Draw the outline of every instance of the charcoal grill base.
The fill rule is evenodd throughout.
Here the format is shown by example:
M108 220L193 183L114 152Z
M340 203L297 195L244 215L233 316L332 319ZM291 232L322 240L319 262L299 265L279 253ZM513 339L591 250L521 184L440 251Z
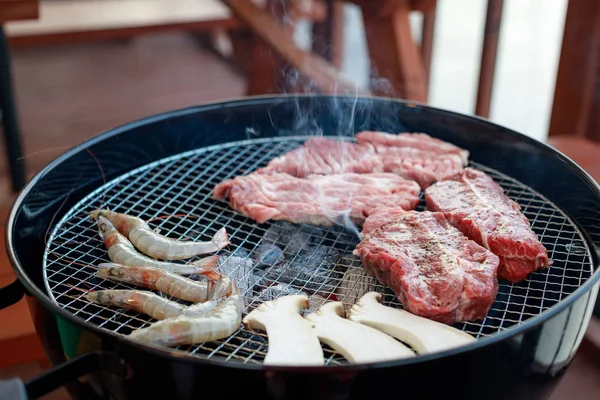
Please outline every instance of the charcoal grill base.
M252 398L306 398L308 393L317 398L358 398L382 396L389 390L417 399L438 397L468 399L546 399L579 347L596 302L598 287L598 246L600 242L600 190L591 178L567 158L542 144L517 133L484 120L390 99L313 96L268 96L202 106L160 115L114 129L64 154L29 182L15 203L7 222L7 250L16 273L26 292L37 331L54 365L94 349L114 353L128 364L132 374L124 379L105 372L94 374L73 384L81 389L76 398L101 398L124 399L162 396L172 398L227 398L237 395ZM207 147L236 141L323 133L348 137L364 129L394 132L405 131L424 132L470 150L473 162L511 177L548 199L566 215L580 231L591 252L591 270L586 262L568 264L568 268L594 272L570 294L538 316L533 316L499 334L494 334L463 348L410 360L353 366L330 366L323 368L275 368L253 363L234 363L200 357L183 357L181 352L138 345L91 323L56 304L46 289L43 267L47 236L76 204L102 185L104 175L109 182L135 169L162 159ZM227 378L225 386L214 384Z

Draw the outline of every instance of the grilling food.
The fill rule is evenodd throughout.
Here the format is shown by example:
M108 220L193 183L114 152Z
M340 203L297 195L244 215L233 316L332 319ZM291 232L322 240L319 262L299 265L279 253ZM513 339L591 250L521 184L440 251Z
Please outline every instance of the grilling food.
M157 295L151 292L138 290L100 290L88 293L84 296L88 301L107 306L117 307L143 313L158 320L162 320L183 315L192 316L197 316L202 315L216 307L216 300L189 306L184 305Z
M109 220L102 216L98 216L98 230L101 237L108 252L109 257L114 263L134 267L151 267L158 268L181 275L203 274L214 280L218 280L220 275L214 268L218 259L217 255L204 258L188 264L180 264L162 261L158 261L143 255L137 252L129 240L119 232Z
M216 252L229 244L228 235L224 227L218 230L210 241L180 241L161 235L154 230L144 221L140 218L103 209L91 211L89 215L96 220L101 216L108 220L139 250L143 253L151 257L166 260L178 260L187 259L199 255Z
M313 174L328 175L348 173L365 173L382 172L382 165L372 145L358 145L352 142L332 140L322 137L311 137L303 143L303 145L281 156L271 160L266 167L259 170L259 172L283 172L293 176L302 178Z
M342 302L328 302L322 306L314 313L307 315L306 319L310 322L319 340L330 347L343 356L351 363L362 363L375 362L412 357L416 354L407 347L390 336L370 327L349 320L345 318L344 308Z
M499 258L485 248L470 240L447 221L442 213L409 211L402 214L399 210L390 211L383 209L375 218L383 222L378 228L372 227L368 233L363 233L362 239L355 249L354 254L359 256L364 266L371 268L380 282L391 288L407 310L411 313L447 324L463 321L476 321L484 318L494 301L498 289L497 272ZM380 214L387 214L395 216L386 221Z
M184 315L159 321L147 327L131 332L128 337L138 342L158 346L176 347L180 345L197 344L222 339L230 336L239 329L242 317L242 310L245 305L244 298L240 294L235 280L232 284L232 294L222 301L214 300L219 303L212 309L199 315Z
M490 250L500 258L498 277L513 282L523 281L531 272L549 266L549 261L547 251L531 228L528 219L520 212L520 206L505 195L503 189L488 175L484 172L467 167L462 173L451 176L425 190L427 209L443 212L449 221L471 239Z
M129 267L113 263L100 263L96 275L99 278L117 282L127 283L153 290L157 290L169 296L196 303L204 302L213 296L217 298L229 295L231 290L231 280L225 276L220 278L228 281L230 285L222 285L223 290L219 292L215 292L214 287L216 285L213 281L203 282L198 282L158 268L146 267ZM214 294L210 293L213 290Z
M261 223L271 220L278 220L324 226L331 226L342 223L347 216L353 224L359 224L378 207L391 207L398 206L408 210L414 209L419 203L420 188L416 182L407 180L397 175L389 173L311 175L304 178L298 178L284 172L268 174L254 173L225 181L215 187L213 191L213 199L224 199L229 197L229 204L235 210Z
M391 147L407 147L430 151L440 154L455 154L459 156L464 166L468 165L469 152L453 144L434 138L427 134L423 133L404 133L394 134L376 131L364 131L356 134L356 142L360 144L367 143Z
M162 320L168 318L181 315L185 306L178 303L159 296L151 292L136 290L101 290L88 293L84 296L88 301L107 306L112 306L135 311L148 315L158 320Z
M268 339L268 350L264 361L264 365L324 365L324 357L321 345L310 323L298 313L303 309L310 308L308 296L302 295L289 295L262 303L248 314L242 321L246 329L266 331Z
M444 177L462 171L464 164L465 152L458 154L454 148L450 151L445 151L428 135L415 137L408 133L397 135L403 138L411 138L405 141L406 146L401 146L399 140L392 146L387 139L376 141L372 138L377 133L372 133L368 136L364 135L361 143L356 143L332 140L321 137L314 137L309 139L300 147L270 161L266 167L257 171L261 173L283 172L298 177L306 177L314 174L327 175L347 173L371 173L390 172L405 178L414 180L423 188ZM418 145L412 145L416 140L425 143ZM433 143L437 146L435 150L431 149Z
M380 331L397 339L409 345L419 354L432 353L466 345L475 341L474 337L453 327L420 317L403 310L386 306L381 304L382 294L375 292L368 292L351 308L348 319Z
M380 210L372 215L367 219L363 225L361 235L367 234L374 230L379 228L384 225L392 223L402 217L406 214L406 210L399 208L389 208Z

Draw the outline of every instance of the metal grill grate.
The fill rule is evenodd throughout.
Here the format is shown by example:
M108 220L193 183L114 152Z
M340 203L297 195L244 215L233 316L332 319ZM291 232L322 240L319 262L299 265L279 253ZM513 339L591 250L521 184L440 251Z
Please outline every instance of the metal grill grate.
M210 147L182 154L147 165L110 182L89 195L70 210L56 226L49 239L44 261L47 290L57 304L90 323L120 334L126 335L155 321L146 315L89 303L81 297L89 290L135 288L124 284L96 279L94 265L110 261L97 232L97 227L87 216L88 211L102 207L152 220L158 217L185 214L190 218L161 218L149 223L166 236L205 240L222 227L226 227L232 242L230 249L221 251L222 271L236 279L246 300L244 315L282 287L301 290L309 295L313 311L326 300L340 300L348 307L367 291L374 290L384 294L384 304L402 307L391 292L366 273L359 259L351 253L358 241L354 234L340 227L325 229L279 222L260 225L230 209L227 203L210 199L212 188L223 180L248 173L264 165L270 160L300 145L307 137L289 137L253 140ZM556 304L578 288L594 272L589 249L581 234L571 220L553 204L538 193L509 177L480 165L470 164L488 173L502 186L509 197L519 203L554 262L548 270L532 273L527 280L518 284L501 283L496 301L482 323L464 323L455 325L479 338L496 334L539 314ZM241 329L227 339L193 346L182 346L177 349L199 356L260 364L266 353L267 336ZM268 252L269 246L277 246L283 253L284 262L267 268L257 260ZM324 347L328 365L345 363L343 358ZM239 256L252 258L252 263L241 264Z

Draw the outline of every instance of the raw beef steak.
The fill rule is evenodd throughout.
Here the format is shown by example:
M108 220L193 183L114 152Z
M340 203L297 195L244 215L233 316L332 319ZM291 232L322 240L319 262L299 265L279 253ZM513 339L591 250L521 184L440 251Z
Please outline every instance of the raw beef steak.
M447 219L467 236L490 250L500 258L498 277L513 282L523 281L532 271L547 267L549 263L547 251L531 228L528 219L520 212L520 206L505 195L503 190L487 173L467 167L463 172L447 178L428 188L425 192L427 207L430 210L443 212Z
M347 215L353 224L362 224L365 218L378 208L401 207L407 210L413 209L418 205L420 189L417 183L390 173L315 175L300 178L284 173L261 174L253 173L220 183L213 189L213 199L224 199L229 196L229 203L232 208L261 223L271 220L284 220L296 223L306 223L323 226L332 226Z
M360 257L364 266L371 268L380 282L393 290L408 312L447 324L463 321L474 321L483 319L494 302L498 290L497 271L499 260L493 253L469 239L447 221L442 213L426 211L422 212L410 211L394 210L380 210L364 222L369 228L368 232L363 232L361 241L353 252Z

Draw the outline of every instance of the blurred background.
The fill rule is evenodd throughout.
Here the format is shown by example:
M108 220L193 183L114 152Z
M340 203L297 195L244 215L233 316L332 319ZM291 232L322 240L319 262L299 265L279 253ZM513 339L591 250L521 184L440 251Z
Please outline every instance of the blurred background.
M240 0L0 0L0 19L4 25L0 43L3 129L5 139L0 150L0 214L3 222L11 202L23 183L64 151L112 127L153 114L208 102L255 94L302 91L352 94L366 88L375 94L409 99L466 114L479 115L560 149L600 180L600 38L600 5L598 0L431 0L327 2L299 0L255 1L251 7ZM1 311L16 324L0 328L0 377L34 374L47 367L24 304ZM582 349L553 399L600 399L600 324L594 319ZM393 21L382 14L384 3L404 5L407 14ZM0 287L15 279L3 251L0 255ZM59 391L50 397L63 398Z

